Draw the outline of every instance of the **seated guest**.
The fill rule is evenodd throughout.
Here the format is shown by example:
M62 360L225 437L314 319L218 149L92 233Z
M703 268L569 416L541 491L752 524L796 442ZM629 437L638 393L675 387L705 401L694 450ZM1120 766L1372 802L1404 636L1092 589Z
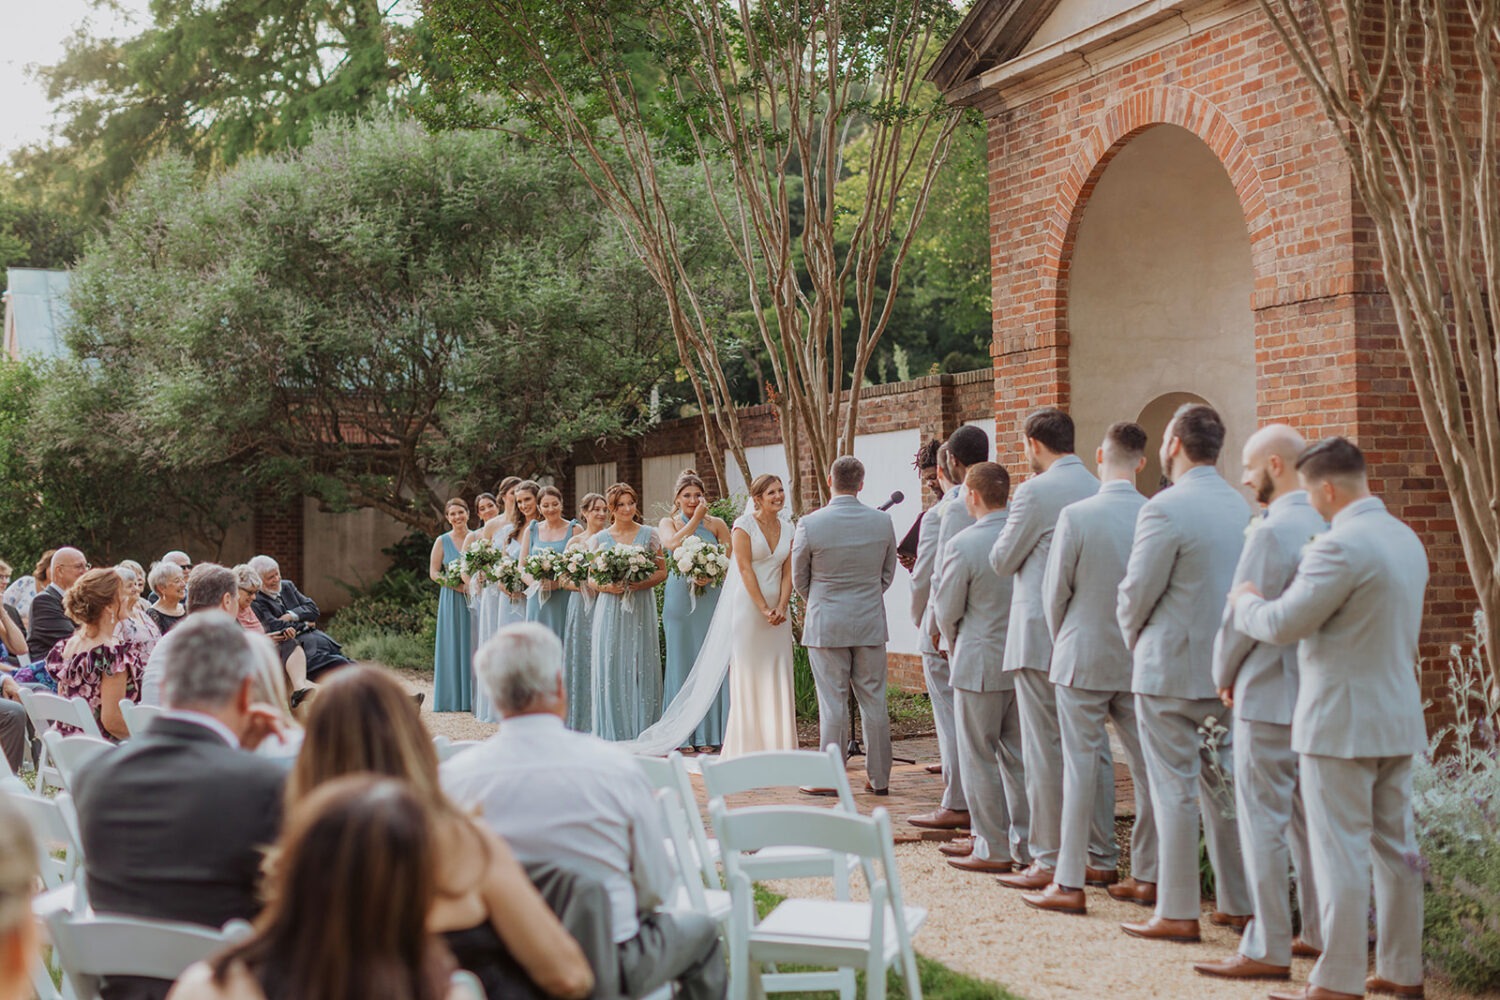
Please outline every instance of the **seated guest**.
M268 556L260 555L251 559L249 565L261 576L261 589L254 599L252 606L270 637L277 642L292 640L303 650L306 658L306 679L315 680L321 673L351 662L343 654L338 643L315 626L320 614L317 605L291 582L281 578L278 563ZM292 693L295 698L301 689L295 686Z
M123 698L139 702L146 655L135 642L118 639L116 632L126 594L126 584L121 574L112 567L90 570L68 589L63 602L67 617L80 623L72 636L58 642L46 656L46 673L55 681L57 693L66 698L81 696L89 705L104 737L119 741L130 736L118 704ZM76 728L57 723L59 732L77 732Z
M253 702L255 655L250 638L229 615L206 613L193 615L161 643L167 712L117 751L98 756L83 767L72 784L83 846L89 903L99 912L187 922L216 928L233 919L252 919L260 909L257 886L263 849L277 839L286 769L250 752L278 725L273 710ZM171 984L136 977L112 977L102 992L104 1000L161 1000ZM303 882L309 898L326 907L330 902Z
M21 623L19 614L12 606L6 605L0 608L0 659L5 660L5 669L9 670L19 663L19 657L27 652L25 629Z
M163 560L152 565L148 579L154 598L147 611L163 637L185 616L186 610L183 605L186 583L186 573L177 564Z
M504 838L521 861L551 860L602 881L611 899L621 994L638 998L675 981L678 996L696 1000L724 997L728 976L714 921L704 914L656 909L673 890L672 864L666 853L664 824L651 787L638 763L628 753L593 736L567 730L561 642L551 630L535 622L503 626L477 653L474 661L481 683L503 718L498 735L446 762L442 771L444 789L463 809L477 809L482 820Z
M433 862L438 850L430 816L409 784L365 775L346 778L320 789L292 811L276 865L272 869L268 906L250 938L209 961L188 967L171 994L172 1000L356 1000L443 1000L464 995L450 986L452 959L424 925L439 889Z
M39 953L37 922L32 916L32 900L38 875L36 845L29 824L16 805L0 795L0 1000L25 1000L34 996L30 978L31 967Z
M56 550L50 563L48 585L38 592L32 604L27 640L29 657L35 661L43 660L56 644L72 635L77 625L66 616L63 607L63 595L89 568L84 554L75 548L66 547Z
M185 616L207 611L220 611L234 616L237 606L237 583L234 574L224 567L211 563L202 563L192 571L185 588ZM163 704L163 683L166 654L171 642L169 633L158 642L146 664L142 685L141 704L157 706Z
M319 786L349 774L372 772L408 782L433 820L437 891L427 926L443 935L460 966L478 975L490 1000L539 996L578 998L589 996L595 980L579 944L553 914L505 843L485 826L459 810L440 788L435 748L408 693L389 673L368 668L354 668L341 672L321 692L311 713L306 737L288 787L288 802L293 806ZM600 888L595 902L599 944L610 954L607 897Z
M146 574L141 565L133 560L124 560L115 567L122 574L126 584L125 597L116 631L116 639L134 642L141 646L147 657L162 634L159 628L151 617L141 597L146 585Z
M190 573L193 566L191 558L184 552L180 550L172 550L163 555L159 562L176 566L181 572L184 579ZM160 595L154 589L147 597L147 603L155 603Z
M253 700L275 711L278 722L278 731L268 734L256 749L257 754L278 761L289 769L297 756L304 738L303 727L291 711L284 674L273 643L259 634L250 636L255 653ZM312 705L304 702L305 709Z
M44 552L31 573L20 577L6 586L0 600L5 606L15 609L20 616L23 630L29 628L31 605L37 593L49 584L50 563L55 550L49 549Z
M297 708L316 686L307 681L307 654L293 638L273 644L286 675L288 689L291 693L290 707ZM260 593L263 583L260 574L246 563L233 568L238 588L238 608L237 619L247 631L268 636L267 629L256 613L253 606L255 597Z

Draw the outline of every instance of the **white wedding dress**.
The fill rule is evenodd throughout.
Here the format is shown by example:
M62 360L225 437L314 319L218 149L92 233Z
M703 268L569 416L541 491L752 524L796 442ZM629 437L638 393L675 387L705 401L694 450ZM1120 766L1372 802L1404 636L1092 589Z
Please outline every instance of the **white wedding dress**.
M770 626L742 588L732 610L732 651L729 669L730 711L721 756L725 759L756 751L797 749L791 622ZM734 528L745 531L751 541L752 567L763 598L773 606L780 593L783 572L787 572L793 526L784 522L774 551L754 516L746 512L735 523Z

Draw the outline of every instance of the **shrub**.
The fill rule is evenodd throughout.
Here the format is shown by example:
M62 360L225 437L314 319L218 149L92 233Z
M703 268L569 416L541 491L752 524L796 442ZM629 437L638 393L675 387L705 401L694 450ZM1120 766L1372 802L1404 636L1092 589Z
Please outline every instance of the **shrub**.
M357 660L372 660L390 665L420 669L430 668L435 641L438 591L424 570L431 541L418 534L413 534L383 551L393 559L392 565L382 577L360 590L346 583L341 584L354 595L353 600L334 615L327 625L330 634L347 647L346 653Z

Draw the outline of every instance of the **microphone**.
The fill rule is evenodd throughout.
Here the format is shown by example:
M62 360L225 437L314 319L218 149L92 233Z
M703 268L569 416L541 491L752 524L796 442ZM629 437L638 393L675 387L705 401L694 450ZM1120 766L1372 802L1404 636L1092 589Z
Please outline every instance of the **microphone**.
M886 511L905 500L904 494L898 490L893 492L887 501L875 508L880 511Z

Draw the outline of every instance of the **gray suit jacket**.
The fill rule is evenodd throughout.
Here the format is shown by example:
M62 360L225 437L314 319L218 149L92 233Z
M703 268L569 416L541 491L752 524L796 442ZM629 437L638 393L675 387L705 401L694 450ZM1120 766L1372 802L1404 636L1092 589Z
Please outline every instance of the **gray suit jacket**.
M1050 678L1054 683L1089 690L1122 692L1131 690L1132 662L1117 623L1115 611L1118 587L1125 575L1139 512L1147 501L1129 481L1112 481L1102 484L1097 494L1063 508L1053 536L1043 584L1045 617L1054 642Z
M1008 517L1003 510L992 512L950 538L932 605L933 618L950 651L951 686L968 691L997 691L1014 689L1014 678L1003 671L1014 578L994 574L987 558Z
M1428 564L1423 544L1409 527L1388 513L1381 500L1371 497L1353 503L1335 516L1330 529L1309 546L1287 591L1273 602L1247 594L1235 604L1235 626L1254 639L1279 645L1298 641L1300 684L1292 726L1293 749L1299 753L1350 759L1416 754L1426 749L1426 733L1416 669Z
M911 615L913 624L920 632L920 651L926 653L934 652L930 640L930 630L927 626L928 607L933 587L933 577L937 566L942 532L942 514L958 494L956 487L930 508L922 518L920 524L916 559L912 571L912 594Z
M803 635L804 646L832 648L883 645L888 637L883 594L893 581L896 564L896 540L890 515L866 506L853 496L833 496L828 505L801 518L795 528L791 556L794 588L806 601Z
M932 579L932 585L934 593L941 580L948 550L952 539L961 532L974 524L975 520L969 512L966 504L967 490L961 486L956 488L953 499L941 510L937 552ZM933 610L930 605L921 630L929 635L939 630Z
M1133 689L1134 693L1192 699L1216 698L1211 666L1214 640L1241 551L1249 511L1245 498L1212 467L1197 467L1188 471L1176 484L1149 500L1140 513L1126 575L1118 591L1117 618L1127 646L1133 653Z
M1214 648L1213 674L1216 687L1233 690L1235 714L1247 720L1284 725L1291 724L1298 689L1298 664L1295 644L1275 645L1258 642L1233 626L1233 608L1226 607ZM1276 499L1268 508L1265 518L1252 521L1234 578L1234 584L1250 580L1268 600L1279 597L1295 575L1302 551L1313 537L1327 530L1327 525L1312 506L1305 491L1297 491Z
M1053 650L1044 611L1043 580L1053 532L1063 507L1097 493L1099 481L1074 454L1059 458L1048 470L1020 485L1011 500L1007 521L989 556L993 570L1003 576L1016 575L1005 669L1011 671L1026 668L1048 671Z

